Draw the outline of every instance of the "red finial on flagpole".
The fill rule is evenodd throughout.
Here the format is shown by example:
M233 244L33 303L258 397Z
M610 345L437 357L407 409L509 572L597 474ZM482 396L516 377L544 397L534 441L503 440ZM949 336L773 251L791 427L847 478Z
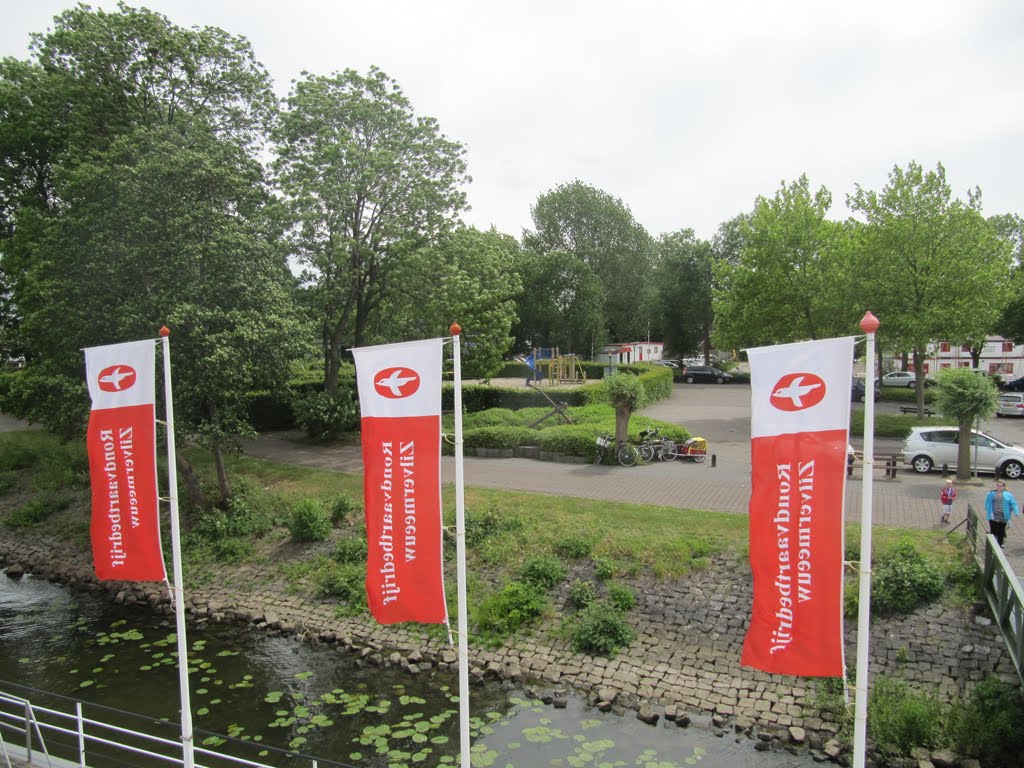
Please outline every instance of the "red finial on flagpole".
M457 323L453 323L450 327L450 331L453 336L457 336L461 334L461 327Z
M161 327L159 332L161 337L168 337L170 334L170 329L165 325Z
M872 312L867 311L860 322L860 328L866 333L874 333L878 328L880 324L879 320L874 316Z

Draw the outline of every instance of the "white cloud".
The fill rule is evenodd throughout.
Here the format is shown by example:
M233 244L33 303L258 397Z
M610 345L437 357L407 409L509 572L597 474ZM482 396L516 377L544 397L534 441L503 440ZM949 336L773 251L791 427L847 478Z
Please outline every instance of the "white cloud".
M1024 153L1019 148L1024 122L1024 101L1018 81L1024 57L1019 38L1024 9L1017 1L877 0L842 5L806 0L713 3L643 0L627 5L606 0L520 0L513 2L390 0L359 4L324 0L152 0L142 3L183 26L214 25L249 39L283 95L303 69L321 74L376 65L398 81L419 114L434 116L448 136L467 145L471 176L469 222L519 235L539 194L576 177L622 199L652 235L692 226L701 237L711 237L720 223L751 208L757 195L773 195L781 181L807 174L812 184L832 190L836 218L847 215L843 202L856 183L879 189L893 165L917 160L929 168L941 161L957 194L980 185L987 213L1024 212ZM70 3L37 0L8 7L0 37L0 54L25 57L28 32L45 30L52 15ZM116 4L103 0L92 5L112 10Z

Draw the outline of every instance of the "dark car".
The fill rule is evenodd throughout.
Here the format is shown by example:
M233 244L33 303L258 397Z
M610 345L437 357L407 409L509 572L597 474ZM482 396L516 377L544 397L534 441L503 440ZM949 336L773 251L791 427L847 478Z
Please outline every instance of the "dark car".
M686 383L705 382L711 382L720 384L729 383L732 379L732 375L710 366L698 365L687 365L684 369L682 378Z
M865 381L863 379L855 378L852 381L851 400L854 402L863 402L865 397L866 387ZM879 398L879 388L876 386L873 391L873 398L876 402Z
M1022 377L1006 382L1002 387L1003 391L1020 392L1024 392L1024 377Z

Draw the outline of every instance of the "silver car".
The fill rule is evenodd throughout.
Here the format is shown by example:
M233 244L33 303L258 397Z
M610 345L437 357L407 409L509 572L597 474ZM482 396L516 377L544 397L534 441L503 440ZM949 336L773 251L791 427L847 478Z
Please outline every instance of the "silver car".
M914 427L906 440L902 451L904 462L919 473L926 473L937 467L947 466L951 470L956 468L958 456L959 427L954 426L940 427ZM1024 450L1016 446L1010 445L989 435L972 430L971 458L972 470L993 473L1013 479L1020 478L1024 473Z
M1016 393L1008 393L1000 395L996 409L996 417L1011 416L1024 417L1024 394Z

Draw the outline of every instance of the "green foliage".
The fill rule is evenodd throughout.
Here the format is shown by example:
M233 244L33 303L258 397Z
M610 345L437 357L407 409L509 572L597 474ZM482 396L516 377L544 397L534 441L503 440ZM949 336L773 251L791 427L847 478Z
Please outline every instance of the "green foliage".
M345 616L359 615L367 610L365 581L366 573L365 565L358 563L333 563L316 575L316 592L319 597L337 599L340 604L337 610L338 615Z
M875 437L905 438L909 434L912 426L928 426L936 423L927 417L919 418L913 414L884 414L875 412ZM851 410L850 434L863 437L864 431L864 409L856 408Z
M7 518L5 523L8 527L17 528L25 528L44 522L53 515L67 508L71 502L70 496L64 493L51 492L36 497L13 511Z
M696 238L692 230L686 229L661 236L655 246L659 257L655 265L655 281L662 335L666 348L683 353L696 349L701 345L713 326L712 287L712 264L714 253L710 243ZM680 368L672 372L682 374Z
M300 542L307 542L324 541L329 538L332 528L330 515L321 503L313 499L303 499L296 504L292 512L288 526L293 540Z
M601 581L606 581L614 577L615 573L615 565L613 561L607 558L595 556L592 560L595 572L595 578Z
M349 536L339 540L332 551L332 559L337 562L343 564L356 564L365 563L367 558L367 541L365 537L353 536Z
M938 372L935 393L935 404L939 411L958 424L973 424L976 419L987 419L994 413L1000 392L991 377L980 375L969 369L961 368L945 368Z
M604 385L608 401L617 409L623 409L631 412L642 406L645 398L644 386L639 377L624 373L616 373L604 380ZM664 368L668 375L671 387L671 369Z
M347 433L354 431L358 428L360 418L359 407L350 388L340 387L333 395L325 392L317 392L309 394L296 401L294 405L296 423L311 437L317 440L328 441L335 440Z
M1019 687L990 676L976 686L969 700L958 710L959 717L955 726L957 749L960 754L985 757L985 764L1000 768L1010 768L1019 765L1020 756L1024 753L1024 691Z
M636 594L628 587L615 583L608 583L607 590L608 602L616 609L625 613L633 609L636 604Z
M590 555L594 546L594 542L592 536L581 534L572 534L556 541L553 546L555 553L560 557L571 560L579 560Z
M563 564L556 558L548 554L540 553L527 557L519 573L519 578L524 582L535 585L540 588L546 590L550 589L565 579L567 573Z
M880 675L875 677L869 693L868 736L886 749L895 748L901 755L910 755L915 746L931 750L946 747L949 743L949 709L932 695L911 689L906 682Z
M350 517L354 513L362 510L362 503L346 492L341 492L331 504L331 518L332 524L341 524L350 522Z
M917 608L938 599L944 591L944 576L940 569L933 564L909 542L903 541L879 553L874 559L871 584L871 611L880 616L911 613Z
M519 516L509 512L501 512L489 507L479 511L469 509L465 510L465 534L467 546L476 547L487 541L506 533L521 531L524 527L524 521Z
M524 427L496 426L464 429L463 436L465 449L478 448L511 449L521 445L533 445L537 443L538 432Z
M525 581L511 581L498 591L489 595L477 605L473 613L477 629L481 634L497 639L504 638L530 624L550 609L550 602L543 587L536 583Z
M613 657L619 649L630 644L635 638L635 633L626 620L625 614L607 601L595 601L575 615L570 632L573 649L577 652Z
M597 591L595 585L589 581L583 581L576 579L570 586L569 595L572 603L577 609L582 609L593 603L597 596Z

